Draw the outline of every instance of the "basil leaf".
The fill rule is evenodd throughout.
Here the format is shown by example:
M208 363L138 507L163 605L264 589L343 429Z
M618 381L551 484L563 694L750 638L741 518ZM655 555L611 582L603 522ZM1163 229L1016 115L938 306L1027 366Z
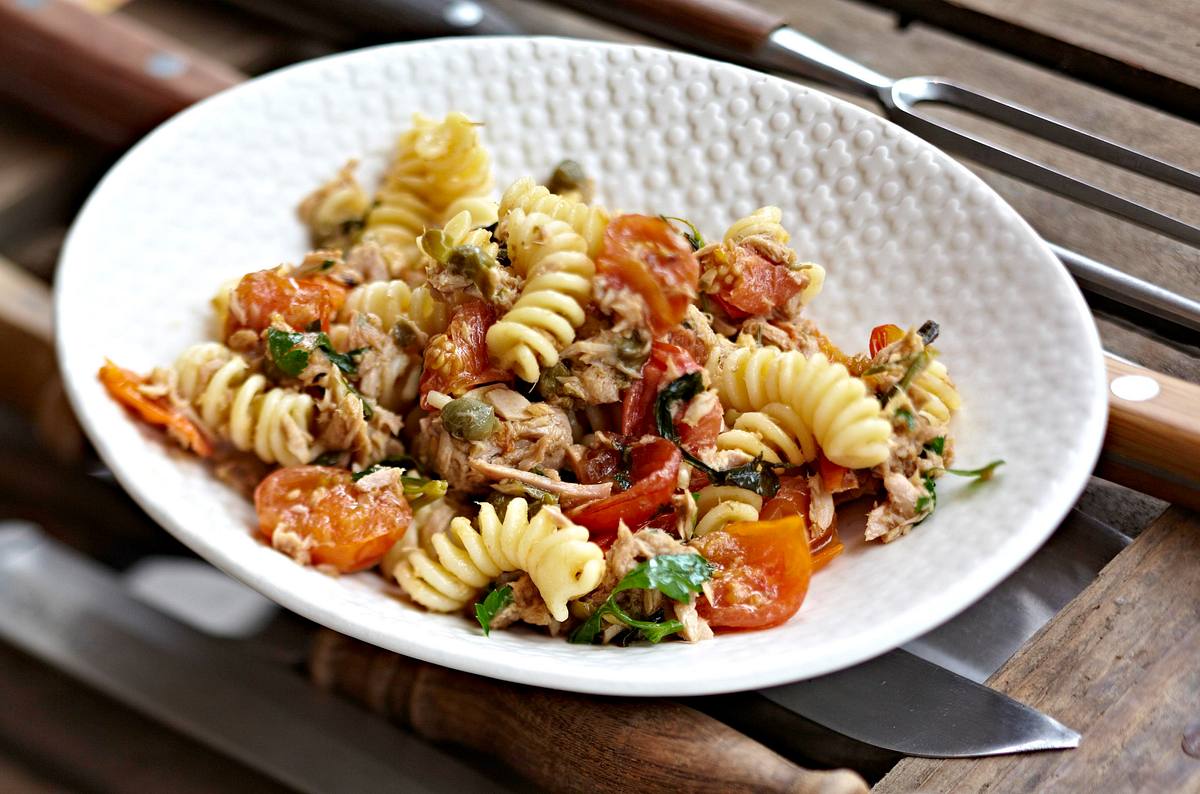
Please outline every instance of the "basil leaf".
M945 436L938 436L925 444L924 448L940 456L944 454L944 450L946 438Z
M772 498L778 491L780 486L778 478L771 465L764 462L761 457L749 463L718 473L718 483L750 490L766 500Z
M612 614L624 623L641 631L648 640L655 643L684 627L678 621L650 622L633 619L621 610L615 599L620 592L631 589L657 589L672 600L683 602L689 599L691 593L699 592L703 583L711 578L712 568L705 558L697 554L679 554L675 555L660 555L640 563L622 578L605 602L598 607L588 619L571 633L568 641L578 644L590 644L601 631L604 615Z
M655 412L656 426L659 434L664 438L678 444L679 437L675 430L672 414L673 404L678 401L689 401L704 390L703 379L700 370L684 375L670 383L660 391L656 401Z
M613 613L624 623L631 628L635 629L647 640L653 644L656 644L672 634L683 630L683 624L677 620L661 621L645 621L632 618L618 607L613 606Z
M271 359L277 368L288 376L297 377L309 364L309 351L300 346L306 339L304 334L286 331L272 327L267 330L268 353Z
M997 468L1005 463L1005 460L997 459L980 468L968 470L958 469L943 469L947 473L964 477L976 478L982 481L990 480Z
M600 631L604 615L608 614L610 602L606 602L594 611L585 622L572 631L568 638L569 642L575 644L592 644Z
M489 636L492 621L496 615L512 602L512 586L506 586L499 589L491 591L482 602L477 602L474 606L475 615L482 629L485 636Z

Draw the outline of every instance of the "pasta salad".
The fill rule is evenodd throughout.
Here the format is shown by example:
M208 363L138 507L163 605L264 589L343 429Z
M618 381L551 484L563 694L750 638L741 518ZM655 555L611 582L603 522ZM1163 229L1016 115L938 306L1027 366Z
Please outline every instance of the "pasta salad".
M261 537L297 562L334 574L377 568L402 598L426 610L474 615L484 633L523 622L582 644L707 640L715 631L771 627L790 619L802 605L812 576L844 551L837 529L840 504L870 499L866 540L891 543L922 522L936 507L936 479L945 473L988 479L999 462L971 471L953 470L954 442L948 425L962 401L934 346L938 324L876 326L862 351L841 351L804 313L826 281L822 266L798 258L777 207L761 207L712 239L680 216L612 213L595 200L595 184L573 160L560 163L543 183L524 177L495 197L490 155L480 142L481 127L459 112L438 119L415 115L373 196L358 182L353 161L301 202L298 215L310 232L313 250L297 263L255 271L220 286L213 300L213 339L185 349L174 364L142 376L106 361L98 376L113 398L191 452L211 461L215 474L254 498Z

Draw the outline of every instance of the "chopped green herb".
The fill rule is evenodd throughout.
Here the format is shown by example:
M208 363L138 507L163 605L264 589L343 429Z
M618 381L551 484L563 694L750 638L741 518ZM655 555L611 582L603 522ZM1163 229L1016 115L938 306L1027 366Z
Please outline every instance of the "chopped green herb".
M498 613L511 603L513 598L511 585L489 592L482 602L478 602L474 606L475 614L485 636L489 636L492 621Z
M917 499L915 507L918 514L930 514L936 508L937 502L936 483L934 479L930 474L922 475L922 479L926 493Z
M294 377L298 376L309 364L309 351L300 346L307 339L304 334L287 331L271 327L267 331L268 353L275 366L285 374Z
M943 456L944 452L946 437L944 436L938 436L925 444L924 448L940 456Z
M943 470L947 473L962 477L975 478L982 481L986 481L991 479L996 469L1005 463L1005 460L997 459L980 468L967 470L948 468Z
M591 644L601 630L605 616L611 614L626 625L638 630L651 644L683 629L683 624L676 620L658 622L637 620L626 614L615 601L620 592L631 589L657 589L672 600L684 602L701 589L703 583L711 578L713 567L699 554L678 554L674 555L661 555L641 563L622 578L605 602L598 607L587 620L570 634L570 643Z
M336 263L335 260L330 259L326 259L322 261L319 269L323 271L331 269Z
M344 354L337 351L326 333L317 333L316 340L316 347L324 353L329 359L334 364L345 374L352 376L357 375L357 365L353 359L355 355L361 354L366 348L359 348Z
M895 413L896 418L902 419L910 431L916 429L916 421L911 411L903 407L896 410Z
M704 239L701 233L693 223L686 219L679 217L660 215L661 219L669 223L675 221L685 224L690 231L682 233L694 250L698 250L706 244Z

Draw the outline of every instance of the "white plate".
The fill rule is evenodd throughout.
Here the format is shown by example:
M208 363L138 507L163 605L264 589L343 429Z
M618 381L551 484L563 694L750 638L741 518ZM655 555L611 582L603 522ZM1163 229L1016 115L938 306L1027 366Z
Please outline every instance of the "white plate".
M648 48L548 39L446 40L375 48L301 64L236 87L177 116L141 142L104 178L77 219L63 253L56 286L60 362L74 406L99 452L124 486L157 521L212 563L298 613L349 635L417 658L489 676L555 688L616 695L690 695L746 689L816 676L878 655L934 627L965 608L1022 563L1048 537L1080 492L1098 454L1105 418L1101 352L1092 319L1074 283L1026 223L981 181L933 147L868 112L813 90L732 66ZM253 509L190 459L135 423L105 395L94 376L105 355L136 371L171 362L184 347L205 337L213 290L224 278L300 258L307 242L293 207L349 157L363 157L367 179L379 173L394 137L415 110L438 115L455 108L482 122L500 185L525 174L543 175L565 155L578 159L597 179L609 207L689 217L712 236L738 215L764 204L780 205L800 257L825 264L830 276L811 313L840 346L861 350L873 325L938 319L944 332L938 344L967 402L957 424L959 462L970 467L1000 456L1009 462L993 482L970 490L949 476L940 482L938 512L909 536L888 546L855 544L814 580L807 601L793 621L773 630L724 635L710 642L624 648L580 647L529 632L496 632L489 640L464 618L421 612L394 598L373 572L334 579L296 564L255 539Z

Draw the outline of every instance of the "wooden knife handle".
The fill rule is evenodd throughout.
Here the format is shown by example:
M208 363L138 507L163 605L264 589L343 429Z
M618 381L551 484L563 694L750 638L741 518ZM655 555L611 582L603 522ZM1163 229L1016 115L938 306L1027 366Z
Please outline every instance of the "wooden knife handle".
M1200 510L1200 386L1106 356L1110 411L1104 449L1098 470L1100 476L1172 502Z
M769 35L787 23L784 18L761 7L737 0L599 0L565 0L567 4L585 13L668 40L677 41L681 34L686 37L739 52L751 52L764 43Z
M310 658L310 672L316 684L358 701L408 727L427 740L459 744L501 761L543 790L558 791L619 792L789 792L793 794L864 794L869 790L862 778L850 770L814 771L801 768L730 727L684 705L657 699L599 698L504 683L411 660L323 629L317 636Z
M6 94L63 123L110 145L125 145L178 111L245 78L240 72L134 21L115 15L100 17L67 0L0 0L0 86Z

